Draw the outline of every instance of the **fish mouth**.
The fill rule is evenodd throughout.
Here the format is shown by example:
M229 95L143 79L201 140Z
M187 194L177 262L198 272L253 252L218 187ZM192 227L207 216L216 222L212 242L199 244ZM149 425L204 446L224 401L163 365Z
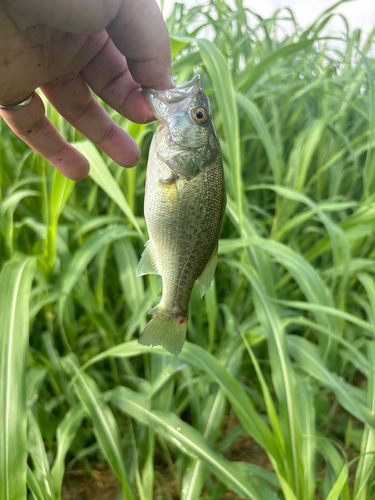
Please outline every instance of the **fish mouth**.
M168 104L180 103L186 99L194 97L199 92L201 87L200 82L200 75L196 74L189 82L182 83L171 89L162 90L158 90L147 87L141 87L156 117L160 120L165 112L166 114Z

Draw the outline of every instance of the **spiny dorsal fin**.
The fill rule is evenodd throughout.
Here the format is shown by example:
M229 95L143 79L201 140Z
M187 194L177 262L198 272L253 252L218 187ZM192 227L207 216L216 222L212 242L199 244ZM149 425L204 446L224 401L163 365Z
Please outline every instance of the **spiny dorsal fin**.
M153 253L153 248L150 240L148 240L145 245L145 249L143 252L137 268L136 277L148 274L159 274Z
M200 277L199 276L198 281L200 288L200 293L202 299L203 297L210 286L214 277L215 272L217 264L217 255L218 247L216 247L212 255Z

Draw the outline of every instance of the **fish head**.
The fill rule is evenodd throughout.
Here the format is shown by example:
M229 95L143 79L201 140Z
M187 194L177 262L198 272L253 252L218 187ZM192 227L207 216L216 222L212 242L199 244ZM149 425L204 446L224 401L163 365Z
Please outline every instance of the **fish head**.
M160 124L156 133L158 154L163 158L170 167L180 173L183 167L185 178L188 174L195 175L209 162L211 156L220 154L220 148L214 124L212 120L209 100L201 87L199 75L195 75L191 81L163 91L146 88L142 88Z

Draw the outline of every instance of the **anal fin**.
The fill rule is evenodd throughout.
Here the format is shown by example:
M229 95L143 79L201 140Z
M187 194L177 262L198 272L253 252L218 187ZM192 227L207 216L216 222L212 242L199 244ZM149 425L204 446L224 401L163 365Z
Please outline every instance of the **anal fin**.
M218 247L217 245L212 255L200 277L197 280L199 284L200 288L200 293L202 299L203 297L210 286L214 277L215 272L217 264L217 255Z
M136 275L137 277L148 274L159 274L153 253L153 248L150 240L148 240L145 245L145 249L143 252L137 268Z

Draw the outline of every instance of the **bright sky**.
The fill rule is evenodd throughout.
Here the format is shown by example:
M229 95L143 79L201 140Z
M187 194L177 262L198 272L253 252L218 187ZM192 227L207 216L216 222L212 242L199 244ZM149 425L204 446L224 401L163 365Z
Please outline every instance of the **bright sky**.
M316 17L336 2L333 0L260 0L256 1L252 0L244 0L244 5L264 17L268 17L273 14L276 9L287 6L292 9L297 20L301 25L306 27L312 23ZM360 28L368 33L375 27L375 0L354 0L338 6L337 11L345 15L352 29ZM167 18L176 2L173 0L164 0L164 16ZM335 31L342 31L343 24L338 17L331 25L330 32ZM201 4L205 4L206 0L178 0L188 6ZM228 0L229 5L234 5L233 0Z

